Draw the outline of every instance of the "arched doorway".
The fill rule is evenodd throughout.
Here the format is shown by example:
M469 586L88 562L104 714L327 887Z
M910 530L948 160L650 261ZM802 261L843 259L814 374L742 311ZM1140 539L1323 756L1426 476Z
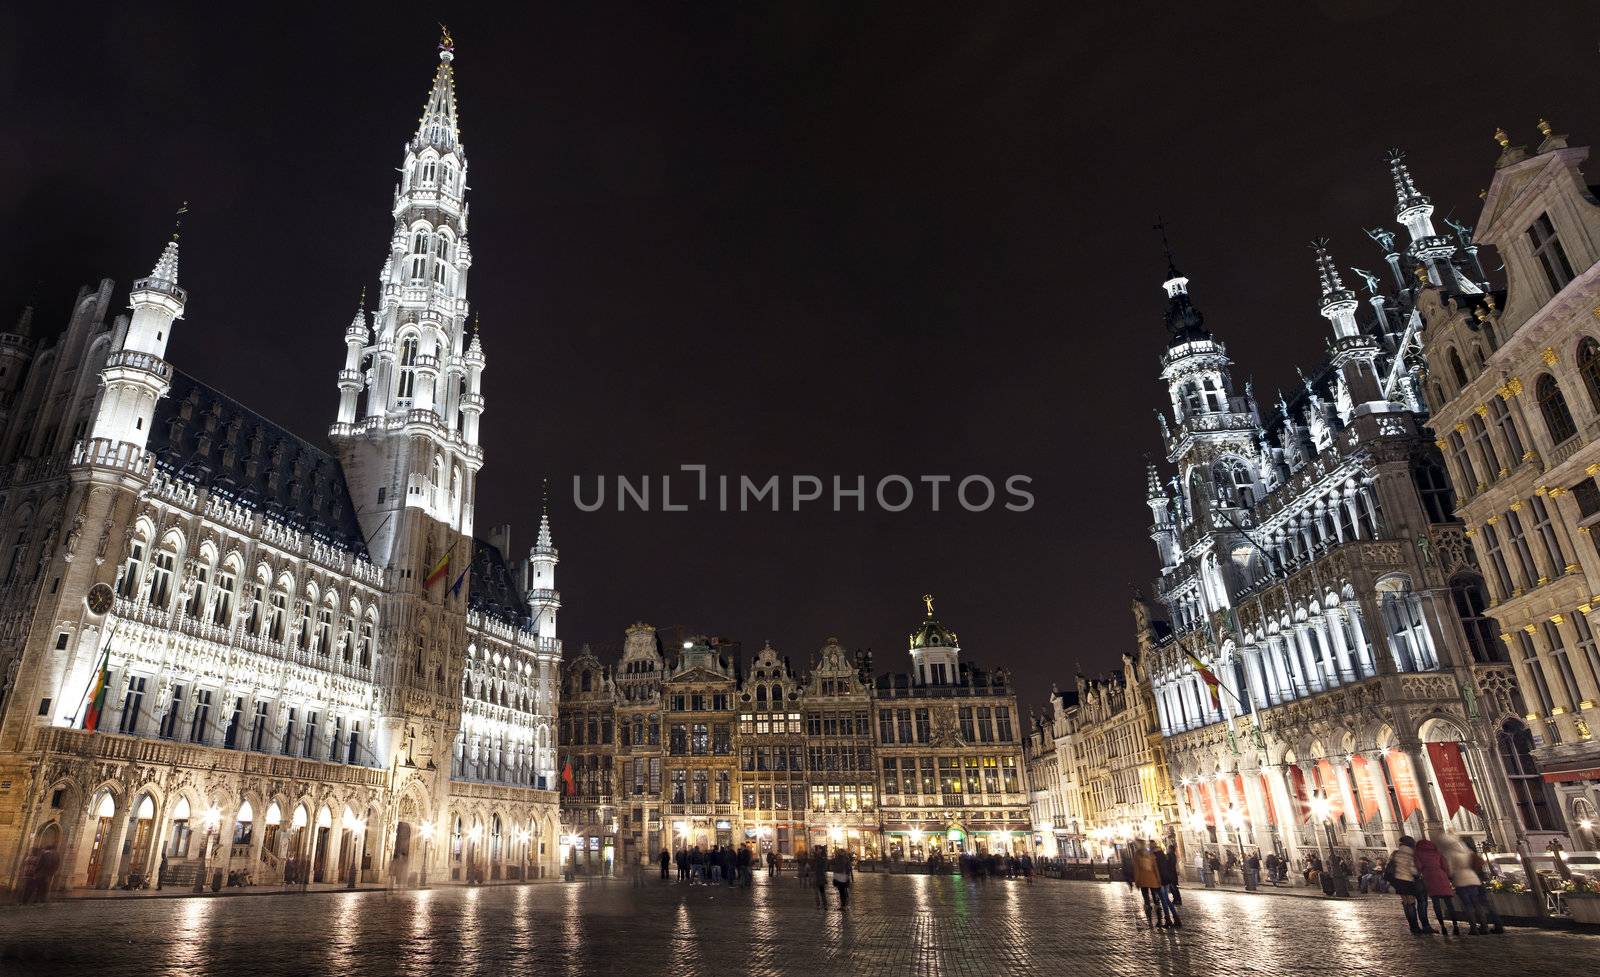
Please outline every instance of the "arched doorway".
M153 848L153 838L155 831L155 803L149 793L141 794L135 805L129 832L130 842L127 848L129 855L127 878L130 887L136 887L142 883L157 881L150 878L150 858Z
M503 844L502 823L500 815L494 814L491 818L489 857L490 867L490 878L496 880L500 879L502 874Z
M291 883L301 883L308 879L306 859L306 847L311 817L303 804L297 806L292 814L286 848L285 871L284 881Z
M116 812L115 800L112 794L108 791L101 794L92 806L89 826L92 831L85 885L89 888L96 888L108 866L107 862Z
M173 808L165 853L170 862L187 858L192 841L191 806L187 797L180 796Z
M265 879L275 881L287 881L284 848L285 833L283 829L281 809L277 803L273 800L264 811L261 844L261 862Z
M313 850L311 854L312 880L319 883L329 880L326 873L327 867L327 849L332 827L332 815L328 807L324 806L318 812L315 832L312 839Z

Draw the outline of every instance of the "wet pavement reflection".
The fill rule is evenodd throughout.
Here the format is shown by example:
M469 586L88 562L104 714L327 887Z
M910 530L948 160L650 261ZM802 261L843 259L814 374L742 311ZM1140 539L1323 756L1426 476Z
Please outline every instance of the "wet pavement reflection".
M1185 890L1183 931L1144 931L1138 896L1119 885L991 880L977 885L955 877L860 875L847 913L815 908L813 890L790 876L774 881L758 876L753 890L649 881L642 890L622 881L400 892L92 901L0 909L0 974L197 975L559 974L569 977L616 973L702 977L729 975L1022 975L1351 974L1544 972L1556 961L1564 971L1585 972L1600 966L1600 935L1515 929L1503 937L1411 938L1394 898L1342 902Z

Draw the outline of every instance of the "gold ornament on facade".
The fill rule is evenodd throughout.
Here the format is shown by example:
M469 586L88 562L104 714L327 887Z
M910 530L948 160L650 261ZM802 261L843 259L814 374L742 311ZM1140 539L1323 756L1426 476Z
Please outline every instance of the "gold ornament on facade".
M1510 505L1511 511L1520 511L1523 507L1523 502L1519 499L1513 499Z
M1585 474L1591 477L1593 477L1600 473L1600 463L1592 463L1585 467Z
M1488 409L1486 404L1479 404L1473 408L1475 413L1480 417L1486 417L1488 413Z
M1458 433L1466 434L1467 426L1464 422L1457 422L1454 426L1454 430Z
M1536 126L1543 137L1549 138L1553 133L1553 128L1551 122L1541 117L1536 124Z
M1537 626L1531 623L1524 626L1522 630L1531 635L1536 634Z
M1508 148L1510 144L1510 140L1508 135L1503 128L1497 128L1492 138L1503 148Z
M1551 623L1560 626L1564 621L1564 616L1560 614L1550 616L1549 620Z
M1554 349L1550 347L1546 347L1541 353L1541 357L1546 364L1552 366L1556 365L1558 358Z
M1443 439L1436 439L1434 443L1440 451L1445 451L1447 448L1447 442Z

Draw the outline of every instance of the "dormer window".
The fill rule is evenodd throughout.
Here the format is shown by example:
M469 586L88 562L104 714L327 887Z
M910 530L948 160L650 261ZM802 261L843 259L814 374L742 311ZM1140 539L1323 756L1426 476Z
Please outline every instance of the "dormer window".
M1534 255L1541 265L1552 292L1557 293L1574 278L1574 274L1571 265L1552 224L1547 214L1541 214L1526 232Z

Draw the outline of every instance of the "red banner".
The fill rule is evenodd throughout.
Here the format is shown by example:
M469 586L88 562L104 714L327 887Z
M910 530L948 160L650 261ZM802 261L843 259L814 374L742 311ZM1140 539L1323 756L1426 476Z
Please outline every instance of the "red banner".
M1318 759L1315 769L1319 787L1329 806L1329 815L1331 819L1341 818L1344 813L1344 799L1337 775L1331 762L1326 759Z
M1382 790L1379 779L1364 756L1356 755L1352 760L1352 769L1360 818L1363 825L1381 817L1382 809Z
M1309 798L1303 770L1296 764L1288 766L1292 799L1298 811L1298 821L1303 822L1308 822L1310 818L1310 809Z
M1421 807L1421 797L1413 766L1410 757L1392 746L1385 753L1385 763L1388 768L1389 778L1398 801L1400 820L1405 821Z
M1202 806L1205 820L1208 825L1216 825L1216 813L1212 801L1211 791L1207 789L1204 785L1201 785L1198 792L1202 802Z
M1251 814L1244 787L1244 780L1242 774L1236 773L1234 779L1234 794L1240 811L1253 826L1254 820Z
M1266 774L1262 773L1260 777L1261 787L1266 815L1269 823L1275 826L1279 823L1276 815L1271 786Z
M1433 770L1435 783L1438 787L1444 800L1446 817L1450 817L1463 808L1481 816L1482 812L1458 742L1428 742L1426 746Z

